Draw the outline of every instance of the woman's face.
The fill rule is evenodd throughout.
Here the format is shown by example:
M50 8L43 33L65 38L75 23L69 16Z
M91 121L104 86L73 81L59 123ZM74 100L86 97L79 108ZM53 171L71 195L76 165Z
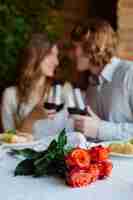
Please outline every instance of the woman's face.
M59 51L58 53L58 49L56 45L54 45L51 49L50 53L47 55L45 57L41 63L40 67L41 65L42 74L46 76L47 77L53 77L55 72L55 70L59 63L58 57Z

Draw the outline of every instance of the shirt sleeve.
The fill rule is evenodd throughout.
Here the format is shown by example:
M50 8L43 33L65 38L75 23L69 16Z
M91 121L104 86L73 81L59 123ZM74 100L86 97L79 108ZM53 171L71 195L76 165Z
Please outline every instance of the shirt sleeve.
M99 126L98 134L97 138L103 140L120 140L133 138L133 123L117 123L105 121L101 121L100 128Z
M14 88L8 88L4 91L2 99L2 107L1 111L2 125L4 130L8 129L12 129L15 128L14 113L14 108L16 105L15 93Z
M132 88L133 82L133 63L131 63L131 67L127 72L125 76L124 82L124 86L127 94L126 99L128 102L130 109L130 110L132 114L132 120L129 121L131 122L122 122L120 123L110 122L102 120L98 131L98 138L104 140L120 140L133 138L133 86Z

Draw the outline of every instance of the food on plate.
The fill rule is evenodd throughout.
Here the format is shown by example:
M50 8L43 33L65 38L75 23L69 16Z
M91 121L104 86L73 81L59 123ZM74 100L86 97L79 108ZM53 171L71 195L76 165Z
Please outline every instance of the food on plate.
M129 142L131 144L133 144L133 139L130 139Z
M9 133L5 133L1 135L0 138L1 141L7 143L12 143L10 144L17 143L25 143L29 141L27 137L15 135L7 134Z
M129 143L125 143L127 144L124 144L123 153L126 154L133 154L133 145Z
M111 152L125 154L133 154L133 144L132 144L129 142L125 143L113 143L109 145L109 147L111 151Z
M16 130L7 130L6 132L1 134L0 137L0 141L7 143L13 144L16 143L24 143L32 141L32 136L31 135L21 134L18 135Z
M111 152L119 153L123 153L124 145L124 143L111 143L109 146Z

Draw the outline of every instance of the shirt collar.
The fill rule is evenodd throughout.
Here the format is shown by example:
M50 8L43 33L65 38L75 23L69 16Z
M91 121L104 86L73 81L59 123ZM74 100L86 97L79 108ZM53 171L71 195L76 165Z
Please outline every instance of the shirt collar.
M99 82L102 83L103 83L103 81L111 82L113 77L113 75L116 69L117 68L120 61L120 59L116 57L114 57L110 60L112 61L104 67L103 71L102 71L100 76L99 77Z

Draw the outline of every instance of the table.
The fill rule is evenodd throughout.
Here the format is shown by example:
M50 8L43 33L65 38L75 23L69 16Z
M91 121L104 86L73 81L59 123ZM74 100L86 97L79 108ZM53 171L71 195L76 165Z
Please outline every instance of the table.
M84 200L82 199L91 200L133 200L133 158L111 158L113 162L114 168L113 166L113 171L111 177L107 178L106 180L98 181L84 188L78 188L74 189L69 187L65 185L63 181L59 179L51 177L44 177L40 178L26 177L20 176L14 177L13 172L18 162L20 162L19 158L12 157L6 153L0 157L0 199L3 200L63 200Z

